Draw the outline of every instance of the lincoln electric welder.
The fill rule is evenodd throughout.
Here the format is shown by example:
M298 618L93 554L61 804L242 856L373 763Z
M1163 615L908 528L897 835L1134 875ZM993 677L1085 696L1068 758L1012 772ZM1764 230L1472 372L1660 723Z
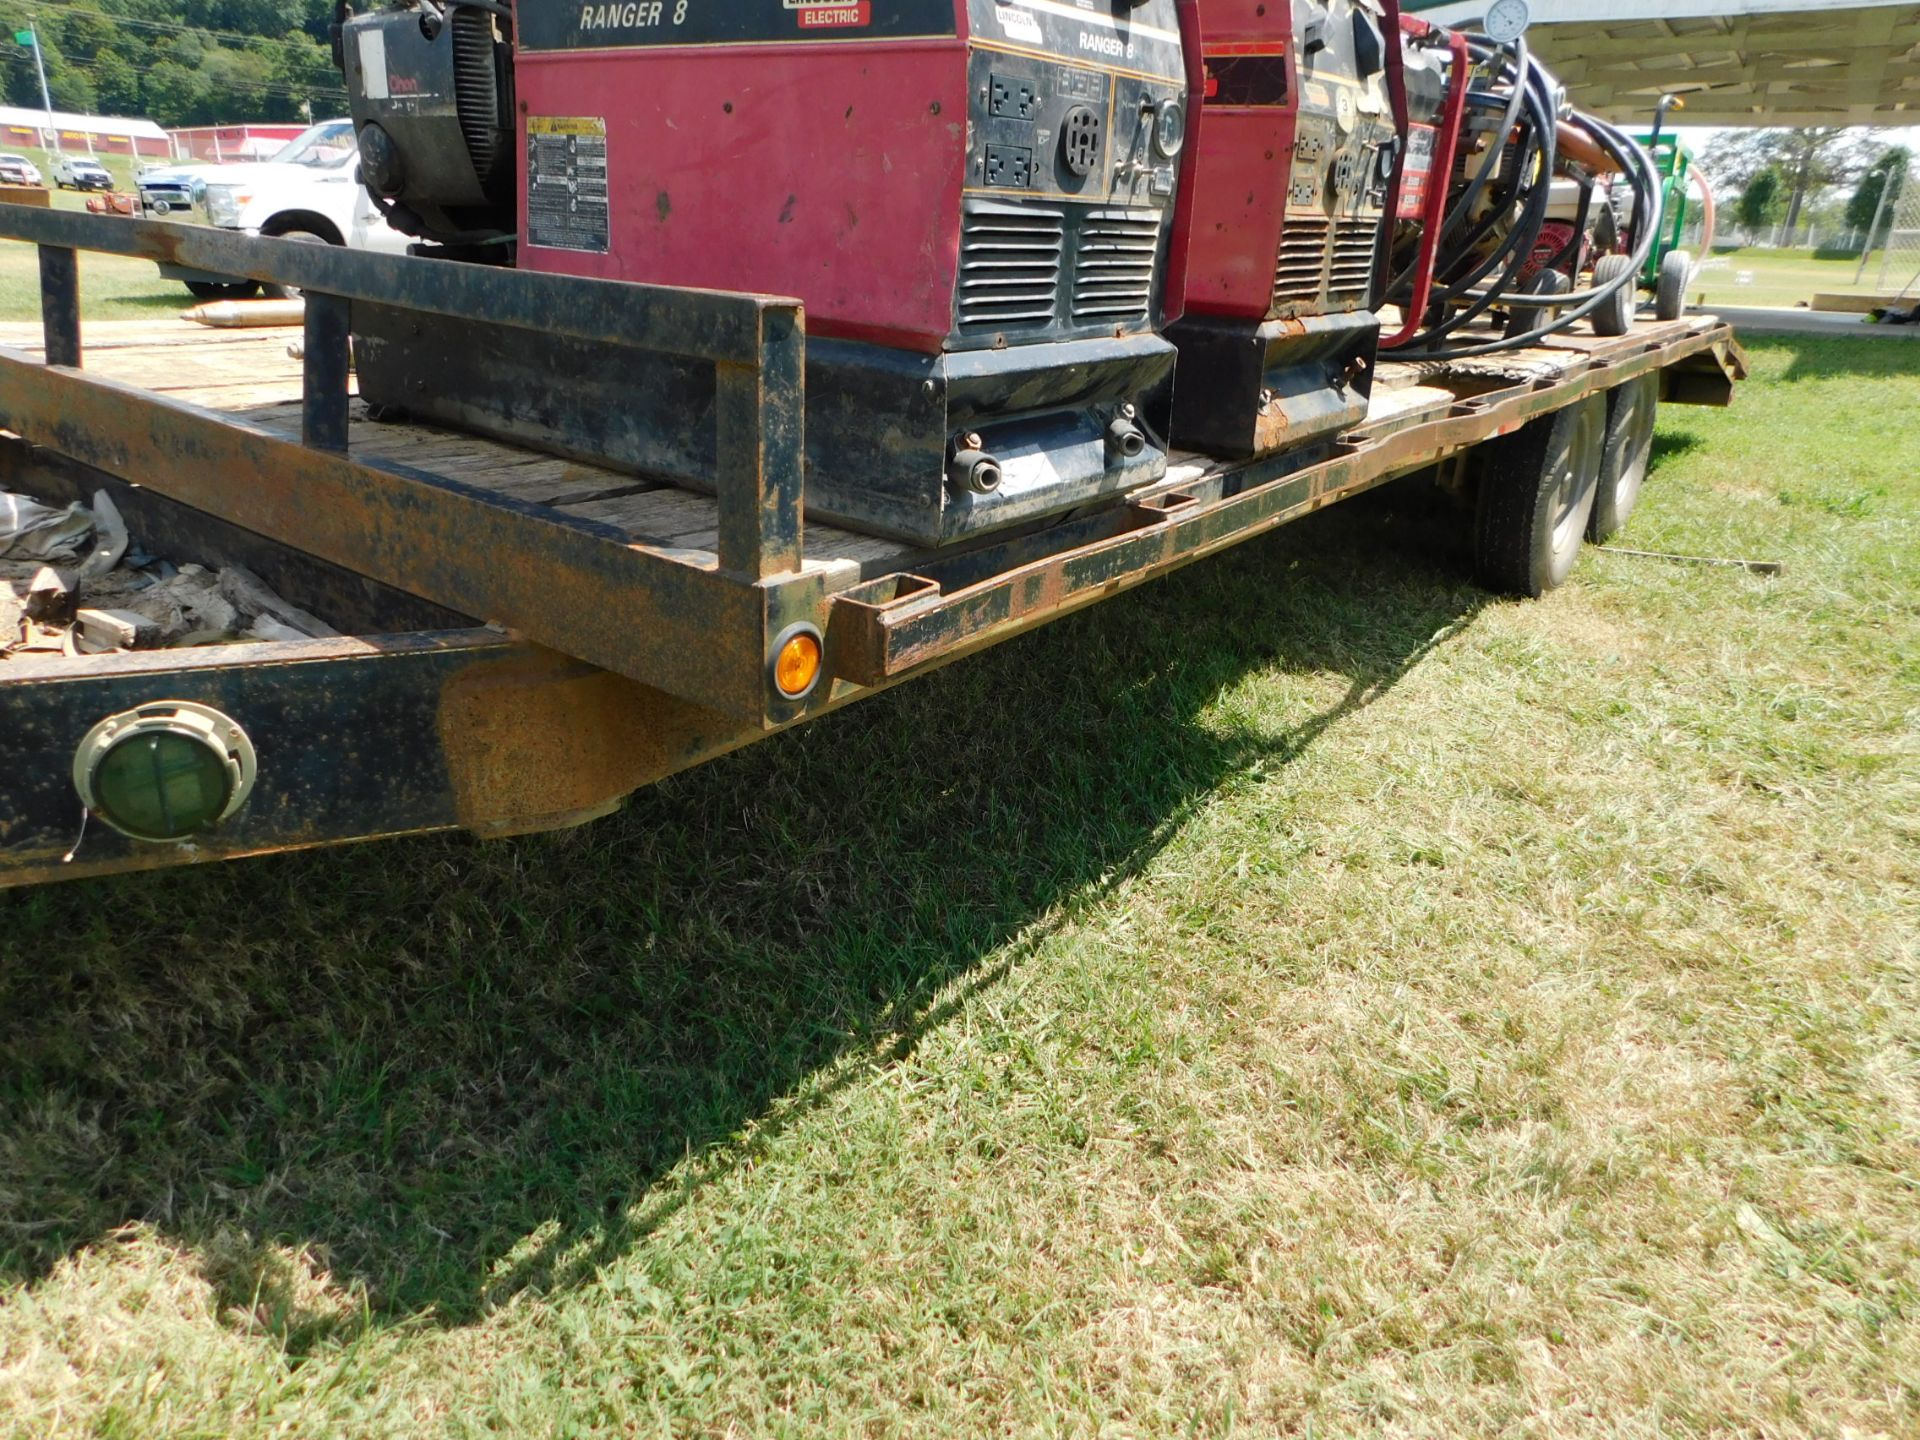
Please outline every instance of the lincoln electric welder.
M1400 64L1400 37L1376 0L1180 0L1194 110L1172 264L1169 308L1186 314L1168 330L1180 350L1171 421L1174 443L1239 458L1303 445L1357 424L1366 414L1379 322L1372 308L1378 245L1400 146L1388 85L1389 68Z
M629 0L622 2L415 0L412 6L341 18L339 49L359 130L363 179L396 226L454 258L592 277L798 296L807 309L807 508L820 517L933 545L1064 510L1159 478L1167 460L1137 410L1171 375L1175 350L1160 334L1162 282L1185 126L1185 76L1174 0L1104 0L1085 8L1055 0ZM712 377L670 363L601 356L356 305L360 389L369 402L695 483L712 473Z

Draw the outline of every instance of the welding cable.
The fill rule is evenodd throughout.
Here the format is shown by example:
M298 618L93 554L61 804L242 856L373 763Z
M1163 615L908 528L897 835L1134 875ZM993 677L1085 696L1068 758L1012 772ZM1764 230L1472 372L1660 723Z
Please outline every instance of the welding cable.
M1661 201L1656 185L1651 195L1647 194L1649 182L1657 179L1649 163L1643 167L1635 162L1645 157L1634 155L1639 148L1617 131L1609 138L1590 128L1589 132L1622 163L1634 192L1636 204L1649 203L1648 211L1657 220L1661 213ZM1633 252L1637 265L1624 276L1584 290L1572 291L1553 297L1556 307L1563 307L1594 298L1611 295L1630 276L1638 273L1638 263L1643 262L1651 246L1650 240L1644 245L1636 243ZM1534 304L1539 297L1529 292L1503 292L1494 297L1498 304ZM1586 126L1592 117L1575 116L1575 122ZM1643 171L1638 177L1634 173L1636 168Z
M1442 243L1457 229L1497 169L1505 137L1511 134L1518 123L1525 100L1524 77L1530 62L1524 40L1516 39L1511 47L1495 46L1469 36L1469 52L1475 63L1484 63L1496 57L1512 61L1514 77L1501 125L1496 131L1476 175L1450 211L1442 226ZM1504 69L1504 64L1493 72L1492 79L1497 84Z
M1598 296L1609 295L1620 286L1621 280L1617 278L1600 286L1570 292L1554 297L1555 304L1563 306ZM1533 294L1508 292L1495 296L1496 303L1513 304L1532 304L1539 298ZM1642 203L1644 186L1636 181L1633 175L1632 157L1625 157L1629 183L1634 191L1636 207ZM1660 198L1657 191L1652 197L1651 213L1658 217L1660 213ZM1575 115L1574 122L1584 126L1589 117ZM1607 148L1606 142L1601 140L1603 148ZM1636 208L1636 214L1642 212ZM1595 134L1596 139L1602 138Z
M1551 319L1522 333L1485 342L1404 350L1396 353L1401 358L1429 360L1456 360L1529 346L1552 334L1565 330L1594 311L1623 284L1634 283L1647 251L1646 247L1636 247L1633 262L1615 282L1582 293L1585 299L1564 309L1562 297L1551 297L1551 305L1557 312ZM1539 305L1545 297L1531 292L1520 292L1517 302Z
M1428 343L1476 318L1494 303L1487 295L1503 292L1530 263L1550 204L1555 152L1549 143L1530 148L1530 140L1554 137L1553 103L1546 75L1535 65L1525 79L1528 125L1515 152L1519 171L1533 177L1525 189L1521 206L1501 244L1464 275L1455 273L1436 299L1444 307L1471 295L1474 301L1465 309L1445 316L1430 326L1425 337ZM1505 261L1500 277L1484 293L1477 288ZM1476 229L1482 233L1501 218L1498 212L1484 219Z
M1499 126L1489 131L1489 143L1476 173L1459 197L1452 201L1441 222L1439 243L1435 248L1434 274L1439 274L1458 263L1458 257L1473 248L1499 220L1498 211L1485 218L1451 250L1452 259L1443 261L1439 257L1466 219L1500 165L1508 140L1519 124L1526 97L1522 79L1530 62L1523 40L1516 40L1511 47L1494 44L1483 37L1466 36L1470 67L1493 65L1488 74L1488 85L1498 88L1511 60L1514 78L1503 93L1497 88L1468 90L1466 102L1470 111L1502 110ZM1415 264L1390 281L1382 298L1396 296L1411 284ZM1444 185L1449 177L1436 177Z
M1501 242L1463 275L1460 268L1470 262L1474 248L1512 209L1491 211L1436 264L1436 273L1448 276L1446 284L1429 301L1443 310L1475 287L1504 260L1508 263L1497 288L1502 288L1525 266L1544 221L1554 156L1550 141L1555 131L1551 120L1552 104L1543 73L1535 62L1528 61L1515 87L1523 106L1526 120L1512 143L1501 137L1489 150L1488 161L1499 161L1511 143L1517 184L1529 172L1538 178L1525 191L1524 202ZM1472 318L1446 317L1433 328L1441 334ZM1452 213L1457 220L1467 213L1469 203L1465 194ZM1536 150L1533 142L1548 136L1548 143ZM1483 174L1490 167L1483 161Z
M1651 249L1661 207L1657 178L1650 159L1626 134L1596 117L1580 116L1597 139L1626 164L1630 175L1637 172L1651 199L1653 224L1643 228L1631 254L1632 262L1619 279L1625 284L1637 275ZM1418 353L1398 352L1395 358L1433 360L1459 360L1524 348L1579 321L1603 303L1618 286L1608 285L1589 292L1590 298L1548 322L1520 334L1476 344ZM1524 298L1535 302L1543 297L1529 295Z
M1431 352L1434 342L1476 319L1495 303L1493 297L1515 281L1530 260L1549 206L1554 158L1554 107L1538 65L1531 65L1522 83L1529 120L1516 152L1518 174L1532 174L1519 214L1501 243L1465 275L1453 280L1429 302L1441 308L1443 314L1410 343L1407 354L1416 346ZM1500 278L1484 293L1474 290L1499 267ZM1447 307L1471 295L1473 299L1463 308L1446 313Z

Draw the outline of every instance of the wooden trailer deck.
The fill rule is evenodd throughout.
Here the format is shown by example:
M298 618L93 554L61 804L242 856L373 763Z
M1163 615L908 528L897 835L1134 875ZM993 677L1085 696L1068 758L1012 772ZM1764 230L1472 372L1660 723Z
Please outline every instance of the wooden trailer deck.
M348 450L358 460L428 473L505 499L616 527L635 544L675 551L682 559L717 565L719 502L708 494L438 426L411 422L374 422L356 400L350 412ZM226 415L282 439L299 442L302 422L302 361L289 352L301 328L218 329L179 319L90 322L85 328L85 363L89 373ZM1382 362L1367 421L1353 439L1371 442L1450 414L1463 400L1485 392L1556 383L1688 337L1704 337L1724 327L1711 316L1642 324L1627 336L1610 339L1584 334L1557 337L1544 345L1449 366ZM809 519L804 530L804 558L831 590L1005 541L998 535L936 553ZM1138 502L1192 490L1246 466L1176 451L1166 479L1132 496ZM37 358L45 354L39 322L0 323L0 347Z

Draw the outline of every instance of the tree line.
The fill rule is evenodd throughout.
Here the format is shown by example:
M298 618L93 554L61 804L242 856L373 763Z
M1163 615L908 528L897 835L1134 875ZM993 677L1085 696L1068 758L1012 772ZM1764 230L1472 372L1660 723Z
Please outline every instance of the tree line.
M1879 236L1890 226L1911 156L1907 147L1886 143L1882 132L1855 127L1808 126L1728 131L1717 138L1704 154L1703 163L1719 194L1732 198L1733 219L1751 234L1781 223L1789 240L1813 223L1848 230L1862 236L1880 211Z
M16 37L31 27L38 33L53 108L75 112L148 118L165 126L322 118L345 112L345 90L331 60L327 38L332 0L36 0L0 0L0 53L5 53L4 90L6 103L37 108L43 103L32 50Z

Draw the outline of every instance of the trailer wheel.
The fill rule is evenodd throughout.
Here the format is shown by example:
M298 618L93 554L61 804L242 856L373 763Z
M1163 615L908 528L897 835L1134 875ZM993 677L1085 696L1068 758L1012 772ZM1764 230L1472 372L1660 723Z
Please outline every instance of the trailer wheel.
M1615 387L1607 396L1608 410L1599 476L1586 536L1595 543L1604 542L1623 529L1633 511L1649 468L1659 393L1658 374L1648 373Z
M1505 336L1509 338L1530 332L1544 324L1557 307L1514 306L1510 311ZM1564 294L1570 290L1569 277L1557 270L1547 269L1537 274L1524 288L1529 293L1545 296Z
M1656 317L1663 322L1679 319L1685 311L1685 290L1692 274L1692 261L1690 253L1684 250L1672 250L1662 258L1657 274L1655 308Z
M1475 574L1482 585L1503 593L1536 597L1561 584L1572 569L1586 531L1598 481L1606 418L1605 395L1594 395L1531 422L1516 433L1483 444L1475 527Z
M1630 277L1592 313L1592 328L1597 335L1612 337L1624 335L1631 329L1638 298L1637 286ZM1592 281L1596 288L1624 274L1630 275L1634 267L1630 256L1616 253L1602 256L1593 268Z

